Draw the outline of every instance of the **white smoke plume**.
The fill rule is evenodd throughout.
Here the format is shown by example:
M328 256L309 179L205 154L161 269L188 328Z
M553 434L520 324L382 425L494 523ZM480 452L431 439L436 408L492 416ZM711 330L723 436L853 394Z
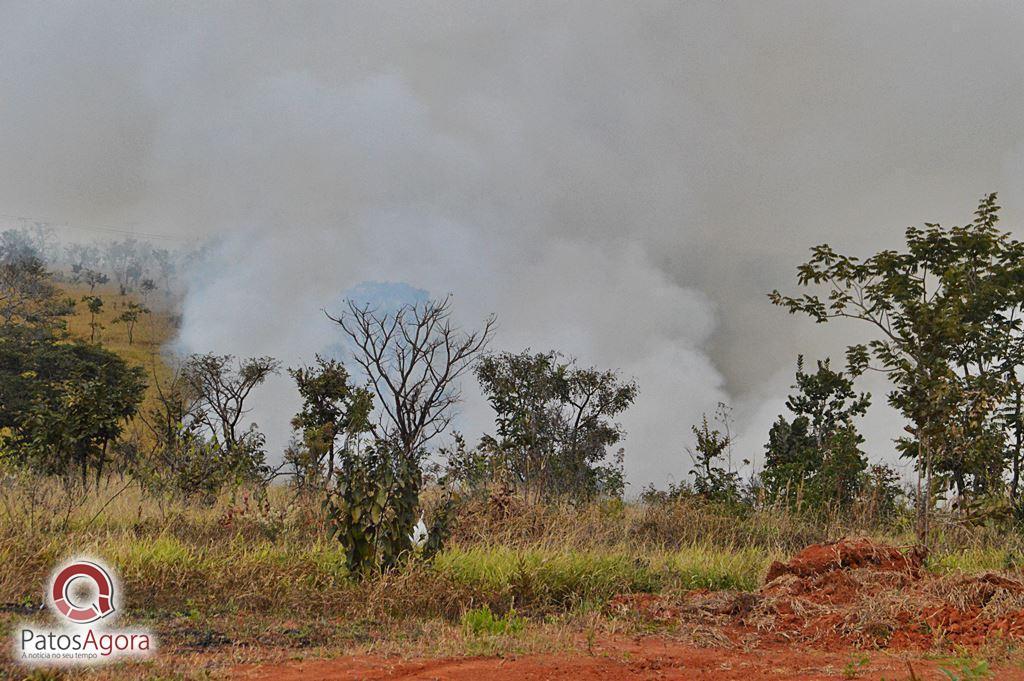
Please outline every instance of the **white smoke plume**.
M486 3L48 3L11 1L0 4L0 214L48 216L73 223L135 225L142 231L215 241L215 248L189 281L180 349L273 355L293 365L337 344L339 335L320 310L337 308L344 293L363 281L401 282L439 296L452 292L459 319L471 326L493 311L501 322L494 349L555 348L638 379L642 395L627 416L627 467L633 486L686 477L689 426L722 399L736 404L742 457L756 458L785 395L798 353L838 356L855 329L816 327L769 306L765 291L792 287L794 269L815 242L864 253L897 244L903 227L926 220L964 221L982 192L1000 191L1007 218L1021 214L1024 131L1018 120L1024 104L1024 10L1011 3L644 2ZM283 376L259 394L258 420L280 449L296 396ZM874 387L876 406L868 423L872 456L888 459L900 424L882 409L884 386ZM462 425L471 439L490 424L487 408L468 384Z

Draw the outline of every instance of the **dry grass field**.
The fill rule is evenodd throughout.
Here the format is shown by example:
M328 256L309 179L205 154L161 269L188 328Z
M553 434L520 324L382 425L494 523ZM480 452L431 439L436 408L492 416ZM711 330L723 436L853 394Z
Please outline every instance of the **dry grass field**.
M1006 625L1006 635L982 641L960 638L936 625L912 641L878 639L816 637L817 616L838 617L860 635L880 603L906 591L863 571L837 577L853 596L828 606L835 582L810 583L812 593L763 586L770 566L808 544L858 529L812 525L784 515L759 515L738 521L704 506L682 503L653 508L631 504L595 504L587 507L510 505L481 501L466 509L448 548L430 562L413 556L401 569L361 580L350 579L339 547L329 539L318 503L276 485L261 499L240 492L203 507L146 498L133 489L106 503L118 482L72 509L66 524L58 490L48 495L43 481L5 488L0 521L0 599L6 636L22 621L46 621L41 590L51 567L71 552L100 557L119 572L125 605L119 623L150 628L160 637L160 654L148 661L73 672L82 676L132 678L229 678L238 674L294 674L298 665L350 657L331 674L408 664L409 678L420 678L417 660L543 660L552 653L565 660L629 660L631 645L640 659L686 656L691 647L718 654L784 657L777 646L791 639L810 652L790 663L836 671L849 662L861 677L895 668L906 679L904 659L918 661L918 671L963 666L1010 669L1022 659L1016 646L1024 632ZM1005 618L1022 607L1014 562L1024 547L984 533L965 534L952 528L923 566L928 578L903 607L941 607L956 602L963 576L995 572L1010 581L975 597L999 603ZM762 615L757 621L741 605L752 597ZM908 536L875 536L876 541L907 545ZM658 652L658 640L683 648ZM9 666L5 673L18 678L25 670ZM782 618L787 608L807 621Z

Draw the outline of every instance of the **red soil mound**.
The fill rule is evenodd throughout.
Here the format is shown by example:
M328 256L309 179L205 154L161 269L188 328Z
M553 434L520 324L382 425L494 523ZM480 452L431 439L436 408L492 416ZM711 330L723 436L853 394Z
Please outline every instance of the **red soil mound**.
M891 644L900 647L925 647L938 637L962 646L977 646L992 640L1024 639L1024 583L994 573L987 573L979 576L965 577L951 582L941 604L937 605L929 604L917 613L901 613Z
M809 577L843 569L866 568L884 571L906 572L916 577L920 575L927 552L915 546L903 552L895 547L875 543L867 539L841 539L835 542L808 546L787 563L775 562L770 566L765 582L770 582L783 575L794 575L798 577Z
M1024 640L1024 583L1003 575L988 573L975 576L932 576L923 571L924 551L913 548L904 550L863 539L843 539L832 543L809 546L786 563L773 563L763 587L755 593L693 591L682 599L650 594L617 597L611 605L618 614L632 614L644 620L671 624L705 635L709 626L735 642L755 640L772 643L801 642L824 648L873 647L896 649L928 649L934 646L978 646L994 640Z
M844 643L892 648L928 648L940 642L953 645L978 646L995 637L1024 639L1024 583L993 573L970 577L931 577L923 575L924 550L915 548L904 550L863 539L843 539L833 543L809 546L787 563L773 563L760 594L763 598L761 613L768 616L768 628L786 638L827 643Z

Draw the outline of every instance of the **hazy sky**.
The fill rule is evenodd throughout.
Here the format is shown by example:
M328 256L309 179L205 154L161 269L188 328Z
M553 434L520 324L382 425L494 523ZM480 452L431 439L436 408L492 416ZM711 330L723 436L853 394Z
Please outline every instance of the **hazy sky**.
M967 2L517 2L499 3L137 3L0 1L0 214L39 216L82 224L133 225L137 230L221 241L186 299L182 348L271 354L293 363L337 343L338 335L321 313L360 281L401 282L439 296L452 291L460 319L471 325L494 311L501 321L495 349L555 348L638 378L642 395L628 417L627 466L633 485L685 476L690 424L721 399L736 405L742 457L757 456L791 379L796 353L839 355L853 328L824 328L796 320L766 303L765 291L792 287L794 267L818 241L863 254L895 244L909 223L967 221L980 194L999 190L1008 222L1024 212L1024 10L1019 4ZM279 445L296 398L283 377L262 393L261 422ZM899 421L875 408L868 423L872 456L888 459ZM471 439L489 424L488 411L470 389L462 423Z

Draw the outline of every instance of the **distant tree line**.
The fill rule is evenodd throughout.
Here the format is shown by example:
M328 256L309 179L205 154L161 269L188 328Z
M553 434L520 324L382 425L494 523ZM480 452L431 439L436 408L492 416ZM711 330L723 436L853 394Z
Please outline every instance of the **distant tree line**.
M171 294L179 283L188 262L201 257L202 250L162 247L135 237L88 242L60 241L55 238L53 228L41 223L4 231L8 244L20 253L31 253L52 271L54 278L88 286L92 295L97 287L113 282L122 296L132 291L146 298L155 291L162 291L166 297Z

